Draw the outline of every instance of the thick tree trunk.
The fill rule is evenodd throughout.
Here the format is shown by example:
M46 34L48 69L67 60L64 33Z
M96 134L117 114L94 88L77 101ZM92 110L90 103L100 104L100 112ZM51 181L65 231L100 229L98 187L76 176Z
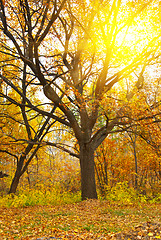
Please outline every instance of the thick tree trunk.
M80 158L81 176L81 184L82 200L89 199L97 199L96 185L95 180L94 159L94 151L90 144L81 144L80 147Z

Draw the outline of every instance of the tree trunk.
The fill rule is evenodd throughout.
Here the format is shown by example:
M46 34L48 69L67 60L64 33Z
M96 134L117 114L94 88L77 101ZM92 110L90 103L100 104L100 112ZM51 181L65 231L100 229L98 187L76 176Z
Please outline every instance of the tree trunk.
M29 154L34 145L33 144L29 144L26 148L25 150L20 157L17 163L17 166L15 174L11 184L10 189L8 193L10 194L11 193L15 193L17 189L19 182L19 181L21 177L27 169L28 166L32 159L35 155L37 151L39 148L39 146L37 146L37 147L26 162L24 165L24 162L26 158L27 154Z
M134 156L135 162L135 189L138 189L138 164L136 150L136 137L135 135L135 139L133 143Z
M85 144L80 144L80 158L81 176L81 186L82 200L91 199L97 199L96 185L95 180L94 159L94 151L91 145L89 144L87 144L83 143Z
M16 171L15 175L12 181L9 192L8 191L9 195L11 193L16 193L16 192L19 182L21 176L22 175L18 173L20 172Z

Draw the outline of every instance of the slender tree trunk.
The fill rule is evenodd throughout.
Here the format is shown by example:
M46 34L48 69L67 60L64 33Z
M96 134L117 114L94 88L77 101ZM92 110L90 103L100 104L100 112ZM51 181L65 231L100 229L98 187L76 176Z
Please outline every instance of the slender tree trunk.
M28 165L32 159L35 155L39 147L37 147L31 155L30 157L24 165L24 161L25 161L27 155L31 150L33 147L32 143L31 145L30 143L26 148L25 150L20 157L17 163L17 166L15 174L11 184L10 189L8 193L10 194L11 193L15 193L17 189L19 182L19 181L21 177L27 169Z
M100 190L102 196L104 196L105 192L104 190L104 186L102 182L103 182L100 177L100 174L97 168L98 166L95 165L95 169L97 177ZM102 174L102 173L101 172L101 174Z
M135 135L135 139L133 143L134 156L135 162L135 189L138 189L138 164L136 150L136 137Z
M89 144L87 144L83 143L85 144L80 144L80 158L81 176L81 184L82 200L89 199L97 199L96 185L95 181L95 177L94 160L94 150L93 150L91 145Z
M16 192L19 182L21 175L17 170L12 181L9 192L8 191L9 195L11 193L16 193Z
M30 175L28 168L27 167L26 173L27 171L27 178L29 186L29 188L31 188L31 184Z
M15 193L17 189L19 182L20 178L22 175L22 170L24 162L25 157L26 159L26 154L22 154L19 159L17 163L17 167L13 178L12 181L9 192L8 191L9 195L11 193ZM26 150L30 151L29 145L26 149Z

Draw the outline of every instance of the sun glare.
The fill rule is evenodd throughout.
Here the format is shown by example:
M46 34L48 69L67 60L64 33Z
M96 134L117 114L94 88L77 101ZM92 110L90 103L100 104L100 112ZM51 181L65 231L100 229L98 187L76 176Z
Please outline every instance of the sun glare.
M144 11L143 12L143 13L138 15L132 22L132 24L130 24L124 28L118 34L116 40L117 44L123 48L123 50L127 50L133 52L133 54L137 54L136 53L141 51L147 47L151 45L151 41L158 35L158 30L156 25L155 24L156 19L156 15L152 13L152 6L148 6L150 7ZM126 22L126 19L121 19Z
M102 52L108 49L112 50L114 56L120 58L120 59L124 57L125 61L129 61L130 57L134 57L135 55L141 53L145 48L145 50L154 45L153 39L159 34L158 29L156 25L157 20L157 16L156 11L154 14L154 5L150 5L142 11L138 12L139 6L135 9L131 6L128 5L129 1L124 1L121 7L120 5L118 10L113 10L117 12L117 17L115 21L113 19L113 15L110 20L108 17L108 12L106 8L104 13L103 11L101 16L104 20L104 24L101 29L99 24L98 26L98 31L95 35L95 42L98 47ZM136 16L134 15L136 11ZM115 29L113 30L110 29Z
M118 35L117 41L121 43L121 45L123 45L128 46L128 47L133 49L134 47L138 48L146 46L151 39L154 35L152 33L152 29L149 24L142 21L140 21L139 24L133 26L128 28L129 29L125 30L119 34Z

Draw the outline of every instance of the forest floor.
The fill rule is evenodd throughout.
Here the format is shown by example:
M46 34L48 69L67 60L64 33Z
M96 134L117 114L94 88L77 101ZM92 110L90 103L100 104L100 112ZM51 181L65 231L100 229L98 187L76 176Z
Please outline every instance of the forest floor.
M96 200L88 200L77 203L58 206L32 206L20 208L0 208L0 240L11 240L16 239L29 240L62 239L108 239L125 239L129 240L140 239L161 239L161 204L149 204L145 203L131 204L121 204L113 202Z

